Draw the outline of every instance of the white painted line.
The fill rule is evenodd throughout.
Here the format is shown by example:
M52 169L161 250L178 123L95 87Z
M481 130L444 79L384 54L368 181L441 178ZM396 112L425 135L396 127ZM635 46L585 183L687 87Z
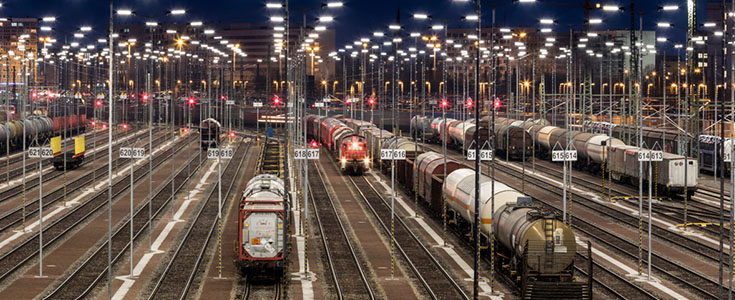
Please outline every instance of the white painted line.
M70 201L68 201L66 206L58 206L49 213L45 213L43 220L46 221L68 208L70 208L79 203L79 201L94 191L93 189L88 189ZM24 235L24 232L32 232L35 227L39 226L40 222L37 220L28 225L21 231L15 233L0 242L0 249L2 249L13 241ZM170 141L159 146L152 154L148 154L142 159L137 160L134 164L135 165L143 164L149 162L145 159L150 155L155 155L159 152L167 148L171 143ZM125 174L125 171L130 169L129 163L125 168L116 174L113 174L113 180L119 176ZM98 189L108 184L107 180L103 180L94 187Z
M424 219L420 218L410 218L415 220L423 231L429 235L434 242L433 246L440 246L447 254L459 267L468 277L472 278L474 275L474 270L466 261L462 259L456 251L450 247L442 247L446 244L439 234L428 225ZM488 283L488 279L484 277L480 278L479 286L482 291L481 294L484 296L488 296L492 299L503 299L505 294L499 293L493 296L493 291ZM414 211L403 199L400 195L396 194L396 202L411 216L415 215ZM386 182L380 177L373 172L369 172L378 183L388 191L391 190Z
M295 229L296 247L299 270L299 278L294 278L292 279L300 282L302 294L302 299L307 300L314 300L314 292L312 279L307 276L304 276L306 255L305 248L305 236L302 235L301 226L299 226L299 221L295 221L294 224ZM291 195L297 206L299 202L296 197L296 186L294 183L294 178L299 175L293 172L293 163L289 163L289 174L293 175L290 177L292 190ZM294 216L293 220L301 220L300 207L298 207L293 211ZM310 262L309 264L309 269L312 269ZM289 156L289 161L293 162L290 157Z
M169 235L178 221L175 220L178 220L188 208L191 203L200 199L193 196L203 191L207 180L214 172L217 165L212 163L210 167L201 178L195 187L190 193L190 199L182 204L176 211L174 220L168 222L162 231L160 232L151 246L152 251L146 252L140 260L139 260L134 268L134 275L142 273L154 255L165 253L166 252L159 249ZM136 281L128 276L117 276L116 279L124 281L114 294L112 298L114 300L122 300L134 285Z
M638 272L633 268L618 260L595 248L593 248L592 251L594 255L618 267L628 274L628 276L638 276ZM644 280L638 281L648 284L675 299L688 299L680 294L661 284L661 280L652 276L652 281ZM587 243L583 242L576 236L576 243L585 249L587 249ZM641 275L647 275L645 272Z

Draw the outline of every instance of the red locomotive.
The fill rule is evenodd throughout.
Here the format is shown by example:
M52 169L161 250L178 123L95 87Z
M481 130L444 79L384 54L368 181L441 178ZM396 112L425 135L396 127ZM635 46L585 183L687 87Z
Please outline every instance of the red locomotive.
M314 115L309 115L306 119L306 123L308 136L326 146L329 151L335 156L339 163L342 171L354 174L361 174L370 167L370 162L366 138L360 133L360 129L356 130L348 126L340 120L329 117L322 117Z

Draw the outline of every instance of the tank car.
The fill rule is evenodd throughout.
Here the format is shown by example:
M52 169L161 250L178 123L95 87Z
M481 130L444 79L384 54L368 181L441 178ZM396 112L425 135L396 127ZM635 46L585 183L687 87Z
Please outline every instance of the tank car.
M533 149L533 142L529 133L522 128L523 122L518 120L504 119L505 120L496 121L495 128L496 139L494 141L494 148L499 155L504 155L509 159L521 159L523 156L530 157Z
M432 122L432 118L425 116L414 116L411 120L411 136L417 138L421 141L429 141L433 138L433 134L431 126Z
M237 263L242 273L258 277L262 276L275 279L280 277L284 269L284 239L285 235L284 228L284 204L283 200L284 190L283 181L275 175L269 174L262 174L254 177L249 181L243 193L239 207L238 232Z
M202 121L200 125L201 148L204 152L209 148L216 148L219 146L221 131L221 124L216 120L212 118L209 118Z
M498 257L495 267L521 287L521 299L530 294L549 295L550 290L559 293L561 288L565 292L583 293L583 284L573 282L574 268L574 259L576 252L576 244L575 235L570 227L563 222L557 214L533 207L530 198L518 198L518 201L505 203L497 208L492 217L492 225L498 245ZM561 286L557 283L569 283Z

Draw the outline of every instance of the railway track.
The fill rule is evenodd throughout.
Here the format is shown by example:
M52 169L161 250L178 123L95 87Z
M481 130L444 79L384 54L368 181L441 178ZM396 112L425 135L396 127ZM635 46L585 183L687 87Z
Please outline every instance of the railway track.
M695 254L701 255L715 263L719 263L719 249L712 245L706 244L699 240L680 234L653 222L652 225L652 234L658 239L687 250ZM581 202L580 204L592 210L608 216L615 220L631 226L636 229L638 228L638 218L628 213L623 212L597 202L585 195L580 195L576 192L572 194L590 201ZM600 186L599 182L593 182L583 176L573 180L574 185L581 185L585 189L596 191ZM657 213L656 205L653 211L659 217L675 222L683 220L683 212L681 212L682 217L679 217L679 212L673 211L676 216L664 213L660 213L661 207ZM545 170L547 174L552 174L559 180L563 175L556 169L544 165L540 168ZM719 234L719 229L708 228L706 227L701 229L716 238ZM693 222L707 222L704 220L693 216L689 219ZM626 195L625 192L621 191L617 187L613 189L619 196ZM643 226L647 229L648 223L647 218L643 218ZM644 203L644 214L648 211ZM648 200L644 195L644 202ZM637 205L634 209L638 209ZM537 164L537 167L542 165Z
M107 270L107 242L103 243L52 292L44 299L83 299L93 291L95 286L106 278ZM130 219L126 217L122 223L117 225L112 237L112 264L114 268L119 261L125 257L126 252L130 250ZM166 207L173 198L170 187L172 178L162 184L151 199L152 203L151 208L153 212L151 219L157 219L167 212ZM198 157L194 156L187 163L180 167L173 179L175 183L174 195L183 188L201 166ZM144 203L134 214L134 237L134 241L139 240L150 224L148 220L148 203ZM192 172L187 175L187 168L191 168Z
M80 224L107 206L108 200L108 189L105 189L97 193L89 200L73 208L62 217L52 222L48 225L44 227L44 249L52 246L68 233L74 230ZM38 254L39 246L39 233L34 234L8 252L0 257L0 280L3 280L9 276ZM112 198L115 199L126 191L129 187L129 182L127 176L123 176L113 184L112 191ZM141 164L134 172L134 177L136 182L148 174L148 164ZM170 155L170 149L158 154L153 161L153 166L158 166L168 159ZM184 143L188 142L191 140L184 140L179 143Z
M608 268L593 260L594 270L593 282L599 287L617 297L622 298L637 299L656 298L654 295L627 279L613 272ZM589 223L584 223L584 227L579 226L578 218L573 223L575 229L586 234L591 238L595 238L603 244L624 253L628 257L637 261L638 254L637 245L601 229ZM561 188L539 179L532 175L526 174L525 179L532 182L545 190L552 192L559 197L563 196ZM709 281L700 274L689 271L684 267L673 262L663 257L658 257L654 251L653 257L669 263L666 267L684 270L681 274L691 273L689 277L705 281ZM507 166L511 162L495 163L496 168L503 170L495 174L506 174L519 180L522 178L521 171L515 168ZM578 201L585 196L575 194L575 205L589 203L597 203L593 200ZM533 198L553 210L561 211L549 202L538 198ZM587 264L586 256L577 252L575 261L582 261ZM577 271L586 275L587 271L574 264ZM451 156L454 160L463 161L462 157L456 154ZM700 289L701 295L710 295L712 294ZM519 190L520 182L511 186ZM699 288L690 284L685 284L695 290ZM435 151L435 145L425 145ZM683 281L673 276L672 281ZM489 170L483 170L485 174L489 176ZM554 172L558 172L558 170L548 168ZM664 275L670 274L663 270ZM601 187L597 185L593 190ZM535 165L539 169L540 164ZM602 275L602 279L596 277ZM630 245L635 246L633 250ZM624 245L623 248L617 245Z
M23 148L21 147L11 152L10 157L6 156L4 151L0 151L0 170L4 170L0 175L0 182L4 181L8 178L12 179L22 174L22 169L19 170L13 166L16 164L22 163L23 158L21 154ZM73 149L74 145L74 138L82 136L88 137L93 134L89 132L88 132L74 136L67 137L66 142L67 148ZM30 158L26 158L26 164L37 164L39 160ZM90 149L94 146L93 142L85 143L86 149ZM107 140L106 139L98 139L98 144L103 143ZM51 164L44 161L43 165L47 166ZM97 134L102 138L102 132ZM7 168L10 171L5 171Z
M631 282L622 276L614 272L607 267L594 260L593 261L593 283L610 295L618 299L633 299L637 300L644 299L659 299L657 297L639 286ZM589 277L588 270L578 266L585 266L589 264L588 257L577 252L575 256L575 271L587 277Z
M315 162L309 170L310 178L315 178L310 185L309 192L315 212L313 216L319 229L324 250L323 254L328 265L338 299L375 299L375 296L342 221L334 204L335 200L329 192L325 184L325 179L319 169L319 164Z
M395 247L417 279L424 288L428 296L433 299L470 299L451 274L447 271L423 244L419 238L410 230L401 217L396 215L394 219L396 223L394 235ZM353 185L361 196L369 209L376 218L388 237L391 233L391 222L390 205L365 177L348 177Z
M218 196L217 189L211 189L210 193L193 220L182 241L173 252L173 257L166 266L156 283L148 299L184 299L191 290L192 284L195 278L199 274L198 270L204 256L208 242L216 232L218 211L217 200ZM250 143L244 146L239 142L233 158L222 173L223 199L222 207L225 207L237 179L241 177L240 171L250 148Z
M44 194L44 208L51 207L64 199L66 190L71 191L78 190L93 185L96 180L107 177L108 165L98 167L94 172L89 171L85 175L76 178L71 181L66 183L66 189L63 184L46 194ZM0 216L0 234L13 229L22 221L24 207L19 207ZM26 219L33 218L38 212L38 198L30 201L25 204L25 215ZM166 136L158 136L153 143L153 148L157 147L165 141ZM34 179L35 182L26 185L26 189L31 189L38 186L38 179ZM56 174L51 178L49 178L47 182L61 176L61 172L56 171L51 174ZM118 145L113 148L113 153L121 147ZM97 158L101 159L108 156L106 153ZM116 162L127 159L116 158L115 161ZM143 146L149 153L148 144ZM96 174L94 180L92 177Z
M271 284L255 284L243 277L238 283L238 288L234 299L242 300L253 299L272 299L277 300L281 299L283 291L282 292L283 287L281 281Z
M0 203L10 200L17 196L23 192L23 185L19 184L11 187L0 192ZM22 176L23 173L22 166L14 166L23 160L21 156L12 162L11 165L14 165L10 172L10 176L11 180ZM44 173L44 177L47 182L63 175L63 172L50 171L52 172ZM26 180L26 185L25 190L27 191L34 188L38 185L38 178L34 177ZM27 168L26 173L33 171L38 165L38 159L29 159L26 162ZM53 159L44 159L42 162L42 168L45 168L53 164ZM93 147L93 142L85 144L85 149L89 149ZM6 174L0 174L0 179L5 178ZM141 136L146 132L137 133L137 136ZM120 147L120 142L113 147L118 148ZM99 151L108 147L106 146L96 150Z
M687 288L701 298L717 298L718 283L662 255L652 252L652 268L661 274L664 280L678 283ZM583 233L589 237L621 254L633 261L638 261L638 245L628 240L603 229L583 219L574 218L572 223L575 230ZM526 181L561 198L563 194L561 188L531 175L525 176ZM500 162L494 166L505 174L520 180L522 176L519 171ZM584 196L575 193L574 205L582 205L595 212L595 209L588 207L587 203L596 203L595 201ZM536 198L536 200L557 211L562 211L553 204L547 200ZM607 216L608 211L600 210L599 212ZM643 248L643 256L646 257L647 251ZM512 187L516 188L520 185L516 182ZM637 218L635 226L637 229Z
M620 299L658 299L654 295L640 287L632 283L624 277L619 275L597 261L593 259L593 283L598 287L610 295ZM575 271L585 276L588 276L588 269L579 266L586 266L589 264L588 257L577 251L575 263ZM467 251L471 251L474 247L464 234L457 230L452 230L456 238L466 247L461 248ZM515 287L515 283L511 280L501 274L495 275L509 286ZM486 264L484 268L490 268L491 261L486 254L481 260ZM475 254L467 252L468 257Z

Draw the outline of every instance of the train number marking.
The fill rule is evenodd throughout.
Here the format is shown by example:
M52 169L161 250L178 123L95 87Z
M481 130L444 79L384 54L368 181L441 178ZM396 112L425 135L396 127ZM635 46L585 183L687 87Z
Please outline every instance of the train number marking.
M732 162L732 157L730 152L728 151L727 150L724 154L724 159L723 157L724 162Z

